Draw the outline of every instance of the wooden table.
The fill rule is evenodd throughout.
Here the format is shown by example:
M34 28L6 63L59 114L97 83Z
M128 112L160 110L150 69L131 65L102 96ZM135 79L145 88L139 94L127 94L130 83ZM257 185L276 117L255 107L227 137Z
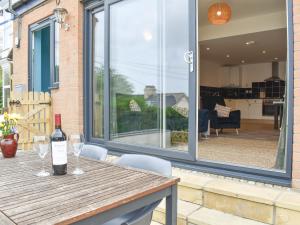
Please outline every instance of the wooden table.
M69 175L61 176L38 177L33 175L41 169L41 161L35 153L31 152L18 152L16 158L10 159L6 159L0 158L0 225L27 224L37 224L42 225L47 224L101 224L111 219L150 204L162 198L166 197L166 223L169 225L176 225L177 207L177 184L180 179L163 177L149 172L121 167L105 162L101 162L85 159L81 159L81 168L86 172L82 175L78 176ZM73 156L69 157L68 169L69 173L74 169L74 164L75 160ZM47 164L47 171L51 170L50 160L48 155Z

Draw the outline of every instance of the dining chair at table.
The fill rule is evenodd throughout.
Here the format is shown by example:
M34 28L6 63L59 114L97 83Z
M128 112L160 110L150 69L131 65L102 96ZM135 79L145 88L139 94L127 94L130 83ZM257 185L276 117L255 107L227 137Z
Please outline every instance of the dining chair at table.
M106 159L108 150L105 148L99 146L91 145L84 145L82 151L81 150L80 156L92 159L103 161Z
M172 168L170 162L159 158L143 155L131 154L123 154L115 163L122 166L132 167L133 168L142 169L156 173L167 177L171 177L172 173ZM160 201L151 204L147 206L129 213L117 218L110 220L102 225L150 225L152 219L152 215L155 208L159 205Z

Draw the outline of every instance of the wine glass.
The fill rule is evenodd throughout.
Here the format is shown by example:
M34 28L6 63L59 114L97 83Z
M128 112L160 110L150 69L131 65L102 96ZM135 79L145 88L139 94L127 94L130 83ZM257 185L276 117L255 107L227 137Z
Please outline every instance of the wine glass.
M79 168L79 157L84 145L84 136L81 134L71 134L73 135L69 135L68 139L70 147L73 152L73 153L76 158L76 165L75 170L71 173L74 175L80 175L84 173L84 171L83 170Z
M47 136L34 136L33 139L33 147L34 149L38 154L42 161L42 170L36 174L37 176L41 177L45 177L50 175L50 173L45 170L45 158L49 151L50 145L50 138Z

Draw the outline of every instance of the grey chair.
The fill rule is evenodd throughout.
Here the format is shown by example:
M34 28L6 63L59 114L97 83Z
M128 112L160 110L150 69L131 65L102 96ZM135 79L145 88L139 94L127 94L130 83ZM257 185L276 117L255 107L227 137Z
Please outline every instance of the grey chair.
M147 170L151 171L164 176L169 177L172 175L172 170L171 163L168 161L154 157L143 155L129 154L125 154L120 157L116 164L129 167ZM129 213L122 216L114 219L103 224L104 225L150 225L152 219L152 215L155 208L159 205L160 201L151 204L147 206Z
M105 148L93 145L84 145L82 150L80 156L92 159L103 161L105 160L107 156L107 152L109 152Z

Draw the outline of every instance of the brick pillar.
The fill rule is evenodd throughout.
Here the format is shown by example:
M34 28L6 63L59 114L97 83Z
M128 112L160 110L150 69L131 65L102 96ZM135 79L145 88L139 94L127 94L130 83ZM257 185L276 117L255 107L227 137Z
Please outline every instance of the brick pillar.
M294 140L293 147L293 162L292 185L296 188L300 188L300 0L294 0L293 2L294 28L294 129L293 136Z

